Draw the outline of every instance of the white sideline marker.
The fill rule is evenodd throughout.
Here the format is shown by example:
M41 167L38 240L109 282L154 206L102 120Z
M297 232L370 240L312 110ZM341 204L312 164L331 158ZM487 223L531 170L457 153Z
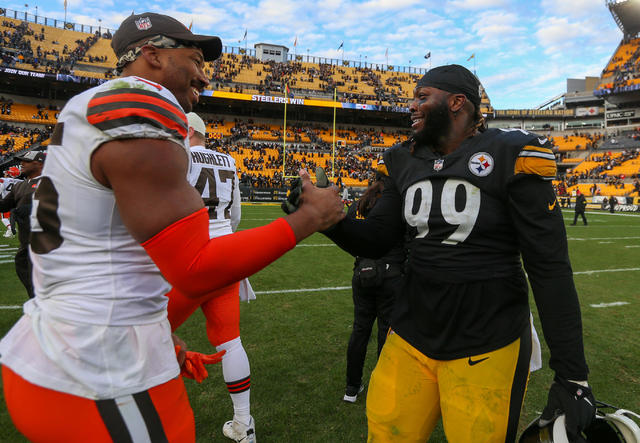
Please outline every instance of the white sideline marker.
M626 248L640 248L640 245L628 245L626 246L624 247Z
M567 240L581 241L596 240L608 241L611 240L631 240L640 239L640 237L634 236L632 237L614 237L592 238L586 238L568 237Z
M606 269L602 270L584 271L573 272L574 275L583 275L581 274L589 275L598 273L613 272L625 272L640 271L640 268L624 268L620 269Z
M273 294L296 293L302 293L328 291L350 290L352 286L338 286L336 287L310 288L294 289L269 290L267 291L255 291L255 294ZM574 275L587 274L587 275L605 272L625 272L640 271L640 268L627 268L623 269L610 269L604 270L582 271L574 272ZM604 307L630 304L627 302L618 302L611 304L589 305L593 307ZM23 306L0 305L0 310L5 309L19 309ZM602 305L608 305L606 306L600 306Z
M631 304L628 302L613 302L609 303L607 303L593 304L589 305L594 308L603 308L617 306L621 306Z
M267 294L290 293L296 293L313 292L328 291L343 290L352 289L352 286L341 286L339 287L312 288L304 289L297 289L279 290L259 291L255 291L255 295L262 294Z

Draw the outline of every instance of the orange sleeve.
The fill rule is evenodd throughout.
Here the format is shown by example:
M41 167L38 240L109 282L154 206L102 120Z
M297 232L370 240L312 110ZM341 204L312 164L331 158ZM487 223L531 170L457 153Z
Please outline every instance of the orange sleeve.
M209 240L207 208L202 209L174 223L142 244L145 249L170 284L188 297L197 297L252 275L274 261L295 246L296 242L294 234L289 224L282 217L267 225L215 238Z

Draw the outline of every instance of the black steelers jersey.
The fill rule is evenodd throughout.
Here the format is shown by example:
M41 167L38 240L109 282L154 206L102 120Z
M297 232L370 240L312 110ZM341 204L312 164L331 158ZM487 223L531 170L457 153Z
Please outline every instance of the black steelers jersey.
M587 371L583 353L580 313L569 260L563 219L550 183L556 173L555 157L546 138L520 130L490 129L466 140L452 153L442 156L423 146L413 147L410 140L385 151L384 162L388 175L382 195L366 220L344 220L326 235L352 255L378 258L406 234L408 254L405 278L394 309L392 328L409 343L431 358L446 360L465 357L495 350L516 340L529 322L528 285L520 261L524 262L539 310L546 340L552 352L550 366L560 374L585 380Z
M509 212L507 187L515 179L526 174L545 180L554 179L556 171L555 157L546 139L524 131L491 130L466 140L454 153L441 157L429 149L419 149L412 153L411 143L407 141L385 152L384 162L393 184L402 198L402 216L408 228L411 266L438 280L453 282L474 281L512 275L520 270L520 258L513 225Z

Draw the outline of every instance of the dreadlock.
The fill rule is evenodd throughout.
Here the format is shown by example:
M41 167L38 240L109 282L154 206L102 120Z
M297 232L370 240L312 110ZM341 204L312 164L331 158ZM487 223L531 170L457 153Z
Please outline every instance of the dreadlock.
M366 218L369 212L374 206L377 200L381 195L384 188L384 183L382 177L377 177L375 181L365 191L360 198L357 203L357 214L361 216Z
M486 121L479 106L475 106L474 122L475 130L479 132L484 132L487 130Z

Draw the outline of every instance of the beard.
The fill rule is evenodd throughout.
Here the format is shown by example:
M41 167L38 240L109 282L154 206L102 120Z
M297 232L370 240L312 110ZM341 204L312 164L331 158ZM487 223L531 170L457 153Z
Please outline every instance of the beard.
M451 123L451 119L449 115L449 110L446 101L442 101L430 110L425 121L423 128L414 134L413 138L418 145L425 145L430 147L435 151L439 151L439 147L441 143L450 131Z

